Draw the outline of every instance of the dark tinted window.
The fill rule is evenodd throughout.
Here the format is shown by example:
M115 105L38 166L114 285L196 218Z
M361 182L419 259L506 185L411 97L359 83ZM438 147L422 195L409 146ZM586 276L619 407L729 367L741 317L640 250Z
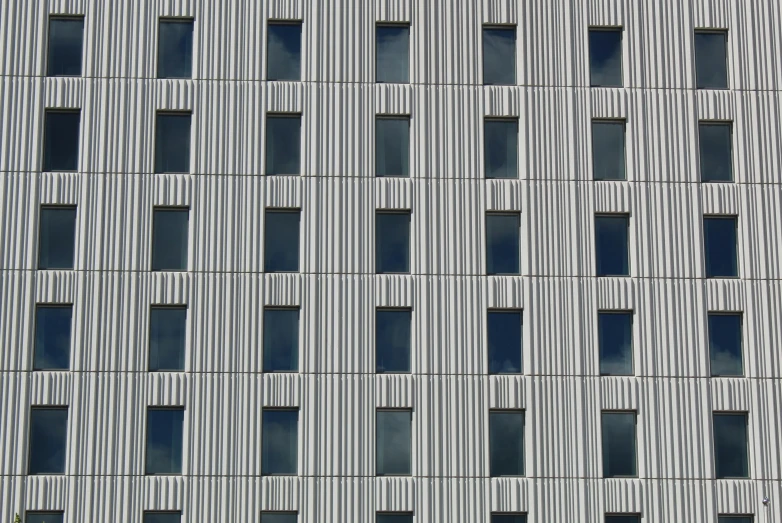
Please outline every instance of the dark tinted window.
M69 368L71 342L72 316L72 306L52 306L38 305L36 309L35 339L34 362L33 366L34 370L65 370Z
M698 89L727 89L727 32L695 32L696 85Z
M47 70L47 76L78 76L82 74L83 36L84 18L51 18L49 22L49 32Z
M524 411L491 411L489 415L490 471L490 476L494 477L501 476L517 476L524 475Z
M625 180L625 123L620 121L604 121L592 120L592 139L593 175L595 180Z
M264 272L299 272L299 266L300 210L267 210L265 214L265 236L264 247L265 253Z
M376 416L377 425L376 444L376 459L377 475L411 475L412 412L408 410L378 410Z
M301 44L302 26L300 22L294 23L277 23L269 22L267 28L268 33L267 50L267 80L291 80L296 81L301 79Z
M188 173L190 169L191 116L189 113L158 113L156 119L155 154L155 173Z
M486 178L518 178L518 120L496 120L486 119L484 125L484 139L485 173Z
M598 330L600 358L600 375L633 375L632 331L633 317L632 312L606 312L598 312Z
M157 74L158 78L192 78L193 20L160 20L159 27L158 56L158 67Z
M728 216L713 216L704 218L704 238L706 275L708 278L715 277L737 277L737 218Z
M294 512L262 512L261 515L261 523L297 523L298 515Z
M497 85L516 85L516 27L483 27L483 83Z
M298 371L299 319L299 309L265 309L263 327L263 372L288 371Z
M741 478L748 478L747 427L747 415L743 413L734 414L720 413L715 413L713 417L714 439L714 455L717 478L726 478L730 477Z
M699 127L699 141L700 163L701 180L705 182L729 182L733 180L732 169L732 136L730 123L710 123L700 122Z
M143 523L181 523L181 512L145 512L144 515Z
M595 219L596 260L597 276L629 276L629 217L622 215L597 215Z
M602 441L603 463L603 477L609 477L626 476L633 477L637 476L636 457L636 414L632 412L602 412Z
M376 212L376 261L376 273L410 273L410 212Z
M744 515L740 516L718 516L718 523L753 523L753 517L750 515Z
M491 514L491 523L527 523L527 518L526 514Z
M413 523L413 515L405 513L378 513L376 516L376 523Z
M376 29L376 82L393 83L409 83L409 26L397 25L378 25Z
M605 523L641 523L641 519L639 515L635 514L617 514L613 515L605 515Z
M182 474L183 434L184 408L148 408L147 413L146 469L146 474Z
M38 269L72 269L74 265L76 207L42 207L40 213L40 220Z
M709 313L708 318L711 376L743 376L742 339L742 314L718 313Z
M26 512L24 523L63 523L63 512L30 512Z
M410 372L411 334L411 325L412 311L397 309L376 309L376 369L377 373L390 372Z
M522 338L522 311L490 310L487 315L489 374L506 373L521 373Z
M152 307L150 314L149 353L149 371L184 371L187 312L187 307Z
M297 470L298 420L298 410L275 410L263 409L262 443L262 474L267 475L273 474L288 475L295 475Z
M395 118L389 117L376 117L376 176L381 177L391 176L396 177L409 177L409 130L410 122L408 117Z
M47 172L54 171L78 171L80 121L80 111L47 110L45 114L44 147L43 170Z
M189 213L189 209L155 209L153 213L153 235L152 258L152 271L184 271L187 267L187 246Z
M520 216L516 214L486 214L486 233L487 237L486 254L487 274L520 274Z
M266 121L266 175L297 175L301 173L300 161L301 145L301 117L297 115L268 115Z
M65 470L65 463L67 439L68 408L56 407L54 408L31 408L30 417L29 474L63 474Z
M622 87L622 31L619 27L610 29L589 29L590 77L591 86Z

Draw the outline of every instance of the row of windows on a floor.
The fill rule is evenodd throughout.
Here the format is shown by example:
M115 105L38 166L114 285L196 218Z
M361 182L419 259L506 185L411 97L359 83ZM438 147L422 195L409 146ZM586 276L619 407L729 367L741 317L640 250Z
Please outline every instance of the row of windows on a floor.
M157 78L192 78L194 19L159 19L157 49ZM302 35L302 21L267 21L266 80L301 81ZM517 30L515 25L485 25L482 30L483 82L487 85L517 85ZM47 76L78 76L82 74L83 36L84 17L55 17L49 19ZM401 23L389 24L377 23L376 28L375 51L375 67L376 81L383 83L409 83L410 25ZM590 27L588 33L590 85L597 87L623 87L622 44L623 29L619 27ZM702 89L724 89L728 87L727 62L727 30L695 29L694 38L696 88Z

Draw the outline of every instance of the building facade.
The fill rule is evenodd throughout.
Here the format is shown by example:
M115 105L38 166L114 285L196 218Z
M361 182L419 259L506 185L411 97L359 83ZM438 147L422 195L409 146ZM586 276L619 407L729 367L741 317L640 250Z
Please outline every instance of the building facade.
M782 6L774 0L5 0L0 6L0 517L4 521L172 523L210 521L281 523L349 522L382 523L662 522L769 523L782 520L782 263Z

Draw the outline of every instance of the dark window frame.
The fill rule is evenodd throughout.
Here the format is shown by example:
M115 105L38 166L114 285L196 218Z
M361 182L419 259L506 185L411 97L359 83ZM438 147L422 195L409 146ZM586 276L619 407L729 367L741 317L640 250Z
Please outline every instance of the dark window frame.
M51 22L59 20L68 21L81 21L83 25L86 20L86 14L70 14L50 13L47 20L46 41L46 61L45 68L46 72L44 76L48 78L79 78L84 76L84 57L85 49L84 24L82 27L82 49L81 66L82 72L78 75L57 75L49 76L49 70L50 64L49 60L51 43Z
M193 122L194 114L192 110L181 110L161 109L154 111L154 130L152 138L153 150L153 168L152 170L153 174L193 174L193 167L191 159L193 152ZM157 172L157 141L159 129L158 128L158 116L190 116L190 130L188 154L188 171L169 171Z
M709 184L721 184L736 183L734 165L735 161L734 148L734 120L709 119L698 119L698 158L699 182ZM728 127L730 140L730 162L731 180L703 180L703 166L701 160L701 152L700 148L701 142L700 130L701 126L723 126Z
M625 27L622 25L589 25L587 28L587 58L589 78L589 88L618 89L626 88L625 81L625 45L624 41ZM589 33L594 31L607 32L617 32L620 36L619 40L620 46L620 75L621 85L617 86L595 85L592 81L592 77L591 62L592 52Z
M302 273L302 222L302 209L294 207L265 207L263 210L264 221L263 234L263 273L268 274L298 274ZM298 242L296 246L297 254L297 269L294 271L267 271L266 260L268 254L266 247L267 236L266 232L267 222L266 216L269 212L274 213L297 214L299 217L299 221ZM272 175L275 176L287 176L285 175Z
M191 62L190 66L191 70L189 77L160 77L160 53L161 49L160 42L160 27L162 23L182 23L180 24L192 23L193 28L191 45L193 55L195 52L196 30L197 26L195 22L195 17L187 16L159 16L157 19L156 36L155 71L155 79L170 80L193 80L193 71L195 59L191 54Z
M640 478L638 455L638 439L639 435L638 428L638 420L639 414L638 410L628 409L601 409L600 414L601 464L602 479L625 478L636 479ZM629 414L633 415L634 425L634 439L633 443L635 464L634 462L635 475L615 475L607 476L604 465L605 457L603 454L603 414ZM636 515L639 513L616 513L607 515Z
M524 375L524 348L525 346L523 337L524 335L524 309L515 307L501 308L503 307L487 307L486 312L486 320L487 324L486 331L486 357L487 373L491 376L517 376ZM489 335L488 318L491 313L508 314L519 314L521 322L521 328L520 367L519 372L515 373L503 372L491 372L490 366L491 358L489 350Z
M707 313L707 332L709 348L709 364L710 377L715 378L727 378L746 377L746 370L744 334L744 311L710 310ZM708 323L711 316L739 316L740 340L741 368L743 372L740 374L714 374L712 369L711 360L711 340Z
M375 460L375 477L414 477L414 472L413 470L415 461L413 455L414 431L415 409L412 407L375 407L375 435L374 440ZM402 412L410 414L410 461L409 465L410 469L410 473L406 474L401 474L383 473L378 470L378 439L379 435L378 426L378 412Z
M186 432L185 428L186 418L186 408L183 404L179 406L175 405L147 405L145 409L143 433L144 435L143 461L144 465L144 471L143 476L152 477L166 477L185 476L184 470L185 468L185 452ZM147 459L149 443L149 411L182 411L182 417L183 428L181 436L181 444L182 448L181 465L182 470L178 473L174 472L167 472L159 473L147 471ZM178 512L176 511L149 511L152 512Z
M179 516L181 520L183 514L181 510L144 510L142 513L142 523L146 522L146 517L148 514L151 515L161 514L168 515L175 515Z
M264 176L303 176L303 139L303 135L304 121L302 112L269 111L265 113L263 121L263 170ZM297 119L299 122L299 134L298 138L299 144L299 164L298 173L270 173L268 164L269 150L269 143L268 122L270 118L273 119L279 119L283 118L290 119Z
M412 30L411 32L412 22L392 21L375 21L375 48L374 75L375 83L385 85L411 85L410 77L411 69L410 56L411 52ZM378 62L377 51L377 30L379 27L398 28L408 28L408 58L407 62L408 70L408 81L405 83L379 81L377 71Z
M527 408L489 408L487 418L487 429L486 436L488 455L489 477L494 478L524 478L529 477L527 473L529 458L526 451L526 447L528 442L528 438L526 433L528 429ZM493 475L491 471L491 465L492 461L491 454L491 435L492 431L491 416L493 413L510 414L521 414L523 426L521 435L522 443L522 454L521 458L522 464L522 470L520 474L506 475L508 474Z
M730 64L729 41L729 28L709 27L695 27L692 32L693 42L692 48L693 80L693 85L696 91L705 91L709 90L722 91L726 91L731 89L730 80ZM697 34L705 34L720 35L724 36L725 44L725 57L726 87L722 88L710 87L698 88L697 67L697 52L695 42L695 38Z
M601 376L620 376L631 377L635 376L635 347L636 337L634 336L635 332L635 319L636 311L633 309L606 309L598 308L597 312L598 316L598 325L597 329L598 337L598 371ZM630 315L631 326L630 336L631 346L630 344L631 367L630 374L605 374L600 371L600 333L599 318L601 314Z
M27 476L45 476L49 475L56 476L65 476L68 472L68 437L70 429L71 419L69 405L65 404L58 404L48 405L36 404L30 406L28 410L28 425L26 433L27 441L27 460L25 470ZM32 442L32 410L60 410L66 412L66 423L65 454L63 458L63 472L58 472L30 473L30 467L32 460L33 449Z
M590 119L590 152L592 156L592 180L596 182L626 182L631 181L628 176L627 163L627 118L618 117L614 118L607 118L599 117ZM594 123L601 124L605 124L622 125L622 129L624 140L622 154L622 159L624 166L624 179L613 179L595 178L595 166L594 143Z
M752 523L756 522L755 521L755 515L748 513L718 513L718 523L725 519L732 520L736 520L742 518L749 518Z
M52 510L45 509L41 510L24 510L24 521L28 522L30 516L44 516L55 517L59 516L60 521L65 521L64 514L64 510Z
M190 218L191 206L185 206L161 205L152 207L152 214L150 221L152 230L150 236L151 240L150 253L150 271L154 273L173 272L178 272L180 273L189 271L188 266L191 262L190 250L191 246L191 225ZM188 216L187 239L187 254L186 267L183 269L174 270L170 269L153 269L151 268L154 258L155 234L154 219L156 211L170 212L175 211L187 211Z
M305 36L304 31L304 19L293 19L267 18L263 29L265 38L262 45L264 46L264 66L263 77L264 81L283 82L302 82L304 75L303 59L304 55L304 48L303 44ZM301 26L300 41L300 57L299 55L300 76L298 80L287 80L269 79L269 32L268 28L270 25L283 26Z
M484 239L483 254L485 258L484 262L486 266L486 276L522 276L523 269L522 246L522 240L521 229L523 225L522 220L522 211L497 211L493 210L484 212ZM519 248L517 253L518 259L518 273L492 272L488 271L488 253L489 249L488 218L491 216L503 216L508 217L512 216L518 219L519 228L518 229L518 238Z
M521 133L520 132L520 118L516 116L484 116L483 121L483 127L482 131L483 137L483 153L484 157L483 168L483 178L489 180L520 180L521 178L520 174L519 155L520 150L519 143ZM516 123L516 176L511 178L495 177L491 177L487 176L486 163L487 152L486 129L487 122L510 123Z
M296 348L297 350L297 369L293 370L263 370L263 374L295 374L301 372L300 363L302 335L301 316L302 311L301 306L292 306L264 305L262 309L263 319L261 338L261 345L262 353L261 358L263 367L263 360L265 357L265 348L264 336L266 328L265 319L265 315L266 311L295 311L299 313L297 327L297 332L298 344Z
M412 124L412 114L375 113L374 126L374 152L375 156L374 177L377 178L404 179L412 179L410 159L412 154L412 143L413 141L411 136ZM406 120L408 128L408 158L407 175L401 175L397 174L393 175L378 175L377 164L377 157L378 153L377 142L377 138L378 134L377 129L377 124L378 120Z
M712 410L711 416L712 452L712 463L715 477L714 480L747 480L752 479L752 462L750 453L750 449L752 444L750 430L751 425L750 412L746 410ZM743 416L745 421L746 433L746 446L744 450L746 460L747 476L719 476L717 473L717 453L714 420L716 416Z
M41 204L38 208L37 233L36 252L35 256L36 260L36 270L75 270L77 251L76 234L78 230L78 221L79 217L77 204ZM53 269L41 267L40 252L41 254L41 215L43 210L72 210L77 212L74 225L74 258L72 261L73 268L69 269Z
M289 473L271 472L264 472L261 469L261 477L298 477L302 466L300 449L302 437L301 432L301 406L295 406L291 407L287 406L261 407L261 423L260 436L261 442L260 455L263 460L263 435L264 431L263 424L263 416L265 412L297 412L296 425L296 470L293 474Z
M704 279L709 280L734 280L741 279L741 258L740 254L741 240L740 234L741 230L738 214L703 214L701 221L702 233L703 263L703 271ZM708 255L706 241L707 243L705 223L707 219L719 219L726 220L731 219L735 221L735 232L736 236L735 251L736 274L731 276L709 276L707 273L707 259Z
M629 212L595 212L593 216L593 223L595 238L595 256L594 260L595 266L595 273L597 278L629 278L633 276L632 271L633 268L631 255L632 251L632 214ZM597 228L596 223L599 218L625 218L627 227L627 274L623 275L611 274L598 275L598 261Z
M276 510L262 510L260 513L260 520L262 523L264 515L275 515L292 516L296 516L297 520L299 515L298 511Z
M519 58L519 29L517 23L486 23L481 25L480 40L480 52L482 69L480 72L481 76L480 81L482 86L519 86L519 68L518 64ZM513 72L514 82L510 84L494 83L486 83L485 76L485 63L483 63L484 51L484 30L514 30L514 53Z
M414 244L413 237L413 214L412 209L390 209L382 208L380 209L375 209L375 228L375 243L374 250L375 260L374 274L408 275L412 275L412 248ZM388 271L378 272L378 265L377 248L378 250L377 219L377 215L389 215L408 216L409 220L408 235L408 271L404 272ZM390 177L393 178L401 178L399 177Z
M610 517L637 517L640 523L643 519L643 514L639 512L627 512L623 513L617 512L608 512L604 514L604 523Z
M504 516L519 517L523 517L528 520L529 513L525 511L514 512L504 511L491 511L489 517L489 522L491 522L493 517L496 516L502 517Z
M40 164L41 172L79 172L81 165L81 153L80 149L82 145L82 108L56 107L45 107L43 113L42 131L43 137L41 141L41 151ZM77 141L76 166L76 170L62 170L56 169L46 170L46 152L49 138L46 128L47 115L54 113L79 114L79 125Z
M375 329L374 344L375 374L380 375L412 375L413 357L413 340L414 334L413 327L414 311L413 307L395 306L375 306L374 323L374 331ZM409 364L410 370L406 371L379 371L377 363L378 350L377 343L377 316L380 311L384 312L388 311L395 312L410 312L410 337L408 351L409 349ZM389 411L394 409L385 409ZM397 273L389 273L392 274L399 274Z
M168 304L162 304L152 303L149 307L148 321L147 350L147 372L152 372L156 373L163 372L186 372L187 353L188 347L187 339L190 317L190 311L187 303ZM151 318L153 310L160 310L158 309L177 310L185 310L186 314L185 323L185 333L184 348L185 354L183 355L184 361L182 370L152 370L149 368L150 358L150 352Z
M73 323L73 316L74 304L71 302L36 302L34 305L34 313L32 337L33 341L32 362L31 367L34 372L44 371L53 372L65 372L72 369L70 360L73 358L73 325L71 325L71 336L69 350L69 364L68 369L57 370L47 369L36 369L35 364L36 340L35 342L38 326L38 311L40 307L51 308L57 308L70 309L72 314L71 321Z

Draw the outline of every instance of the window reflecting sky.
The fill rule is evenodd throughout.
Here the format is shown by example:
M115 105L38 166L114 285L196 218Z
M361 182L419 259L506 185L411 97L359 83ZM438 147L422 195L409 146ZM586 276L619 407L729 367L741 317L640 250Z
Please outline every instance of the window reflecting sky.
M191 114L187 113L158 113L156 119L155 152L155 173L190 173Z
M68 408L33 408L30 412L29 474L63 474L65 470L65 463L67 443Z
M483 28L483 80L485 85L516 85L516 27L502 28L498 27L492 28Z
M61 512L27 512L25 516L24 523L63 523L63 518L64 514Z
M38 269L70 269L74 267L76 207L42 207L40 213L39 254Z
M376 217L376 246L375 253L376 273L410 273L410 226L411 216L409 212L394 213L386 212L377 212Z
M158 67L157 74L158 78L192 78L193 30L194 24L192 20L161 20L159 24L158 61Z
M501 476L517 476L524 475L524 413L520 411L491 411L489 415L490 434L490 476L494 477Z
M496 214L492 213L486 215L486 228L487 242L486 251L487 274L519 274L520 256L520 216L516 214Z
M633 375L632 328L632 312L598 312L598 330L600 357L600 374L605 375Z
M264 267L264 272L299 272L300 215L300 211L277 211L267 210L265 214Z
M297 115L268 115L266 121L266 175L301 175L300 157L301 149L301 118Z
M376 29L376 81L386 83L409 83L409 26L395 25L378 25Z
M159 271L183 271L187 269L187 246L188 232L189 210L185 209L155 209L153 215L153 237L152 260L152 270Z
M410 120L406 117L400 118L378 117L376 121L376 176L381 177L391 176L396 177L409 177L409 151L410 147L409 136Z
M619 215L598 215L595 219L596 257L597 276L629 276L629 244L628 240L629 230L629 220L627 216Z
M270 309L266 308L264 312L263 331L263 372L288 371L298 371L299 319L299 309Z
M696 87L700 89L727 89L727 34L723 32L695 32Z
M704 217L704 240L706 273L706 277L737 277L737 221L735 217L715 217Z
M602 421L603 477L627 476L632 477L637 476L636 451L636 414L631 412L602 412Z
M599 29L591 29L589 32L590 76L592 86L617 87L622 87L622 31L618 29L603 30Z
M298 417L298 410L277 410L263 409L262 443L262 474L266 475L273 474L293 475L297 474Z
M490 310L487 315L489 370L489 374L504 373L521 373L522 340L522 311L510 311Z
M82 72L83 37L84 18L51 18L49 22L49 33L47 67L47 76L80 76Z
M148 408L147 414L146 474L182 474L183 434L184 409L178 408Z
M149 354L149 371L184 371L185 346L187 317L187 307L152 307L150 313Z
M410 372L411 323L412 311L396 309L376 309L376 369L378 373L389 372Z
M302 28L301 23L269 23L267 27L267 80L290 80L297 81L301 79L301 50Z
M625 122L592 121L592 139L593 173L595 180L625 180Z
M72 321L72 306L48 306L38 305L36 309L34 364L34 370L65 370L69 369L70 356Z
M724 478L729 477L744 478L748 477L747 434L747 419L746 414L715 414L713 418L715 464L717 478Z
M731 125L727 123L722 124L700 123L699 128L699 145L701 181L721 181L728 182L732 181L732 152Z
M711 371L712 376L743 376L742 348L742 314L732 314L710 313L708 316Z
M45 125L43 170L48 172L55 171L74 171L78 169L80 121L80 111L68 111L46 110L45 115Z
M377 425L376 446L376 466L378 475L411 475L412 412L408 410L378 410L376 416Z
M487 119L484 123L484 138L485 172L486 178L503 178L514 179L518 178L518 120L495 120Z

